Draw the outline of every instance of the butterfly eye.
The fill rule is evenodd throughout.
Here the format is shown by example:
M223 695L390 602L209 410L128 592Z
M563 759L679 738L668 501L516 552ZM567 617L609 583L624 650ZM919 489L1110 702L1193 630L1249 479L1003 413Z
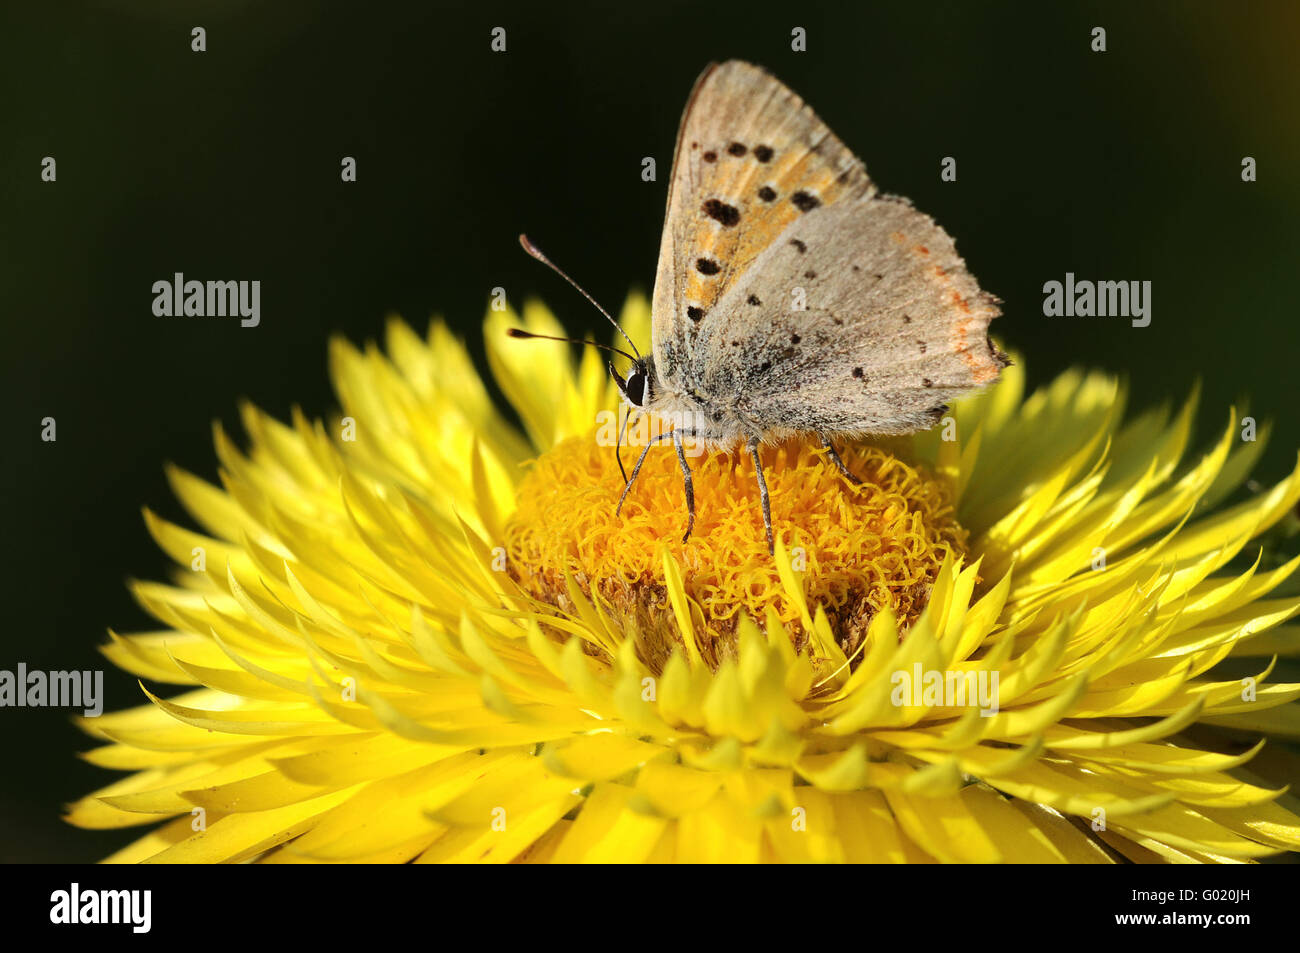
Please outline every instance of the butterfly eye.
M642 407L645 396L646 373L640 368L635 366L628 376L624 386L624 392L627 398L634 406Z

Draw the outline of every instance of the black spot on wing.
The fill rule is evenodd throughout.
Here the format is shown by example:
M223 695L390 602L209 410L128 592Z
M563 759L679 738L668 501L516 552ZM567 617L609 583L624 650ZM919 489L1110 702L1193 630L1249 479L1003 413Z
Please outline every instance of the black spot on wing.
M702 208L705 214L725 227L735 226L740 220L740 213L738 209L718 199L714 198L704 202Z
M803 253L807 252L807 245L803 241L796 238L790 240L789 244L795 247L798 252Z
M822 204L819 199L806 191L801 190L791 195L791 201L801 212L808 212Z
M765 202L770 202L775 200L777 196L776 192L770 187L765 185L758 190L758 197Z
M744 144L737 142L732 142L727 148L728 154L735 157L740 157L745 155L748 150Z
M690 319L697 322L703 318L705 312L701 308L694 306L689 306L687 309L687 314Z
M760 162L766 163L772 159L774 153L771 147L764 145L760 145L754 148L754 157Z
M704 258L700 258L695 261L695 266L698 272L705 275L716 275L720 270L720 266L715 260Z

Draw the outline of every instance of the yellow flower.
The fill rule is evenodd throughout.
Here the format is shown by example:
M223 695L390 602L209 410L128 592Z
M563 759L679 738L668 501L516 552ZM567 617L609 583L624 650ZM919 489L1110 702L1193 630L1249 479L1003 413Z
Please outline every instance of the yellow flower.
M1260 738L1300 736L1300 686L1268 681L1278 654L1300 653L1295 630L1276 627L1300 608L1300 597L1268 597L1300 561L1265 569L1250 544L1300 500L1300 468L1278 485L1216 510L1244 480L1264 441L1241 441L1233 420L1209 453L1184 464L1194 405L1123 420L1124 388L1105 374L1071 372L1025 399L1023 371L1014 365L995 389L960 403L935 431L842 450L864 486L847 483L817 449L794 442L764 450L778 551L770 557L745 455L694 458L699 519L689 543L676 454L653 450L621 516L612 511L623 486L610 441L593 439L617 395L592 349L573 367L567 345L507 339L516 316L500 312L487 318L488 361L523 430L496 409L463 346L436 321L423 341L397 320L388 325L386 354L335 341L330 356L343 414L326 424L296 414L287 426L245 407L246 453L218 429L221 488L174 469L170 481L203 531L189 531L146 512L149 529L178 566L173 583L134 586L162 630L112 637L106 656L148 682L190 686L182 695L81 723L106 744L85 755L95 764L132 773L69 807L70 822L98 829L164 822L110 861L788 861L1237 862L1300 847L1300 816L1276 779L1297 776L1295 754ZM633 297L622 318L635 340L648 341L648 305ZM544 308L528 306L522 324L538 334L562 331Z

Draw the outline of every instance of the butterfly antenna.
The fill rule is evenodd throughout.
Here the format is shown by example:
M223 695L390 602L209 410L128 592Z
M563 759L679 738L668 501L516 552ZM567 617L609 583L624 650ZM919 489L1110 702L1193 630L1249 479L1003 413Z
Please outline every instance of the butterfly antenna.
M525 252L554 271L580 293L607 319L627 342L636 356L634 359L638 361L643 360L635 344L618 323L591 295L562 270L551 261L525 234L520 234L519 239L520 243Z
M511 327L507 329L508 336L524 339L540 339L558 341L588 346L592 346L619 354L634 362L639 360L639 356L635 356L621 349L600 343L576 338L538 334L518 328Z

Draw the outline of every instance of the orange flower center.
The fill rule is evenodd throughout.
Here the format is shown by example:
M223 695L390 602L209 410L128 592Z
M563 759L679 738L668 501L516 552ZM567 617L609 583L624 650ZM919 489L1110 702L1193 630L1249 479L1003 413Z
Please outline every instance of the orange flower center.
M747 453L710 453L688 458L693 475L697 517L691 537L683 544L687 516L680 465L670 442L651 449L619 516L614 512L624 484L612 448L575 436L540 456L519 487L516 510L506 524L509 575L530 595L561 610L572 611L566 576L634 639L645 663L658 672L680 638L665 584L662 557L665 547L678 563L701 637L700 654L714 666L735 654L737 620L746 611L762 628L770 610L790 629L799 650L808 642L797 603L789 597L768 550L753 462ZM876 612L890 606L903 626L911 623L924 607L940 564L949 553L965 555L966 531L957 523L944 482L878 447L861 445L841 448L843 462L864 482L856 487L843 477L816 444L792 440L759 450L770 493L773 531L785 546L810 608L822 605L841 648L851 656ZM639 448L623 452L629 473Z

